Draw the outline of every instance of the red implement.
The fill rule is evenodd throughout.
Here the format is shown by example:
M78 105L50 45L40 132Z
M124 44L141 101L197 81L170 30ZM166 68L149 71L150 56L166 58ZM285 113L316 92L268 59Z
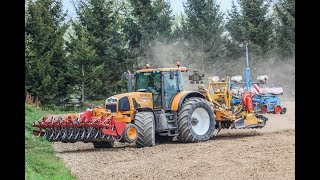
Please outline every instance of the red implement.
M245 92L242 96L242 102L243 104L249 112L252 112L254 108L253 108L252 93L253 92Z
M118 122L116 118L111 113L104 109L100 108L96 108L92 109L89 109L83 113L66 116L55 116L45 117L41 118L38 122L34 123L32 126L40 129L32 131L35 136L42 136L50 141L58 141L69 142L82 141L86 142L103 141L113 141L121 139L123 133L127 123L123 122Z

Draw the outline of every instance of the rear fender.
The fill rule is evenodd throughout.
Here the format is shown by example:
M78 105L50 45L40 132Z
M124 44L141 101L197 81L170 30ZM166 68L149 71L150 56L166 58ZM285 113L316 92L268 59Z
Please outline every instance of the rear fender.
M171 110L175 111L179 111L184 101L189 98L193 97L197 97L201 98L206 99L204 95L196 91L183 91L179 93L173 98L173 99L171 103Z

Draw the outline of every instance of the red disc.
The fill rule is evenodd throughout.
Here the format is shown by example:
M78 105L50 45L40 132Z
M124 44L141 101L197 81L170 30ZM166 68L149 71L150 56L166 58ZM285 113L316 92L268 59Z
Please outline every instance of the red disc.
M281 108L278 104L276 107L275 105L274 112L276 114L280 114L281 110Z
M267 112L267 106L265 105L264 104L261 108L261 112L262 114L266 114Z

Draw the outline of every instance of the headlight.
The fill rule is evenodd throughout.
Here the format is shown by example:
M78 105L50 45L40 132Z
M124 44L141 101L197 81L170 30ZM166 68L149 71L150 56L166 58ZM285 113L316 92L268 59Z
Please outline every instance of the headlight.
M117 98L113 97L110 97L106 99L106 103L116 103L117 102Z

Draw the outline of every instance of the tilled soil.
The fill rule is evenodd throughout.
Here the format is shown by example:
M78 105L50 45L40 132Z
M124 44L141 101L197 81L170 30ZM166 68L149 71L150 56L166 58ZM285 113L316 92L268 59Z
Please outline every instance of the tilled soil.
M191 179L243 179L247 180L252 179L295 179L295 102L282 102L282 105L287 107L287 113L282 115L270 114L266 115L269 119L266 126L261 129L227 130L221 130L217 136L207 142L195 143L180 143L176 141L164 144L159 144L153 147L137 148L132 144L117 143L115 148L107 149L95 149L91 143L54 143L54 148L58 156L62 158L74 175L83 180L96 179Z

